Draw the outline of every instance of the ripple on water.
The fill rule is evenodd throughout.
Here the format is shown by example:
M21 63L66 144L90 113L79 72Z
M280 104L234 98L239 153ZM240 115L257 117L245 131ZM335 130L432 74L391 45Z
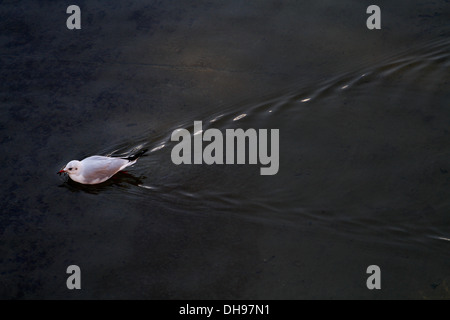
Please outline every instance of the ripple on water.
M355 236L380 242L424 244L431 239L449 240L450 232L446 218L450 204L448 197L450 182L442 169L449 170L450 151L444 147L450 145L448 126L450 122L449 91L450 42L446 39L439 39L410 52L401 54L366 68L331 77L318 84L302 84L285 92L240 105L235 105L199 120L195 115L157 135L149 130L132 141L125 140L104 150L104 154L121 156L143 148L149 148L150 152L125 174L118 175L115 180L98 187L86 188L68 183L67 187L73 191L81 191L112 198L129 197L145 205L150 202L157 202L170 209L188 214L228 214L239 218L284 224L300 228L313 225L329 229L331 233ZM241 165L173 165L169 157L174 144L170 139L172 132L180 127L193 132L193 120L203 121L203 131L209 128L280 128L280 171L276 176L262 177L258 174L259 166Z

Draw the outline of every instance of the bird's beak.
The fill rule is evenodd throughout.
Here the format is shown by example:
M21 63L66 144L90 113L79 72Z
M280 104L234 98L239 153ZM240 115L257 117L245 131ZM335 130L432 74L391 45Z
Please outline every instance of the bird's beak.
M57 173L57 174L61 174L67 172L63 169L62 169L58 172Z

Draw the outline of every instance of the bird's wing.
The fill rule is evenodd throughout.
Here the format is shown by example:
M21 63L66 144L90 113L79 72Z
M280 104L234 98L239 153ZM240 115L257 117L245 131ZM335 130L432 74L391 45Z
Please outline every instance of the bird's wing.
M83 175L86 180L92 180L106 178L110 177L125 167L130 161L124 159L99 156L93 156L88 158L87 158L82 161L83 169Z

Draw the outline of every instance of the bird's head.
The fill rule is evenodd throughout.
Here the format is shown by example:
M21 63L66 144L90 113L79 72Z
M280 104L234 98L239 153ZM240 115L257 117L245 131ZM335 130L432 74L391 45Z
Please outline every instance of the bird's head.
M78 175L80 171L81 167L81 162L77 160L72 160L62 169L57 173L59 174L66 173L70 175Z

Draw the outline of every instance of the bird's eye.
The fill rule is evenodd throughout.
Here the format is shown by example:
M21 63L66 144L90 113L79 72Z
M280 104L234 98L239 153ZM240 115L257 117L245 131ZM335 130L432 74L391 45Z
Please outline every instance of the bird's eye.
M69 168L69 171L73 170L71 169L73 168Z

